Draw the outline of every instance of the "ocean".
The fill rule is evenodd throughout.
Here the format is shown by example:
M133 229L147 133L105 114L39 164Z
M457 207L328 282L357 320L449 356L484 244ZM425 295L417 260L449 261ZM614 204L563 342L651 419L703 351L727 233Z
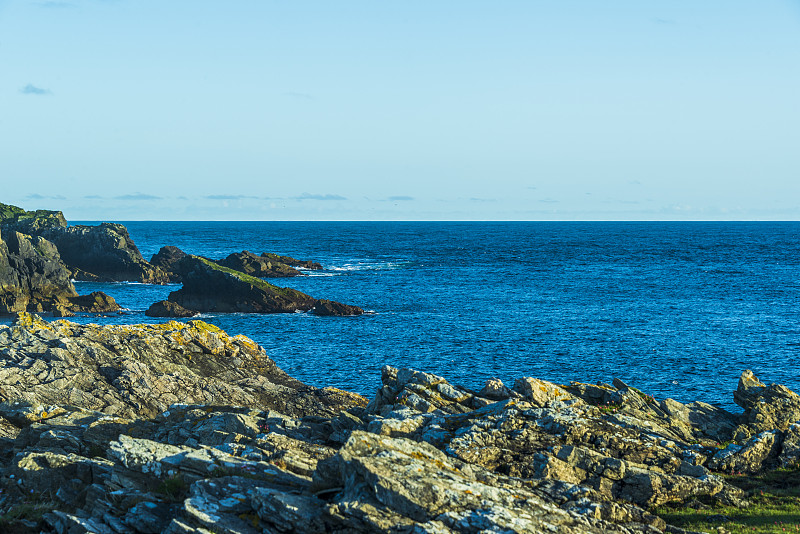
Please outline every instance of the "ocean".
M269 280L316 296L357 305L371 312L361 317L332 318L303 313L268 315L238 314L205 314L198 317L233 334L244 334L262 345L279 366L296 378L316 386L332 386L372 396L379 386L382 365L409 367L441 375L453 383L479 390L487 378L499 377L511 387L516 377L531 376L557 382L610 382L616 377L658 398L670 397L685 402L700 400L736 410L732 395L742 370L751 368L765 383L778 382L800 391L800 375L796 366L800 351L800 222L123 222L146 259L165 245L174 245L187 252L218 259L237 251L272 252L320 262L325 267L304 277ZM127 311L122 316L75 318L80 322L111 323L161 322L144 316L144 310L179 287L124 283L105 284L78 282L79 293L101 290L114 297Z

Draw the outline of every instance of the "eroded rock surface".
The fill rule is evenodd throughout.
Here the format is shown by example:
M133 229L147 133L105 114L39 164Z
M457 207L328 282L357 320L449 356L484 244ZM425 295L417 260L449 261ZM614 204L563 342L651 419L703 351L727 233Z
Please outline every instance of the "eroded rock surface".
M0 373L0 490L0 516L10 516L26 505L27 518L10 523L13 532L89 532L109 534L308 533L481 533L492 532L635 533L679 532L648 510L665 502L689 503L700 497L746 507L748 497L715 473L734 471L757 473L774 465L795 466L800 456L800 424L770 429L739 442L732 434L737 425L748 425L750 414L735 415L709 405L656 399L617 380L609 384L556 384L531 377L519 378L511 388L494 378L479 392L451 384L441 376L410 369L383 368L381 389L366 407L360 397L335 390L308 388L281 372L253 342L198 322L118 327L80 326L60 320L49 324L22 314L14 326L0 328L0 346L5 364ZM782 398L754 394L760 404L782 406ZM727 432L732 442L720 445L715 438Z
M81 325L62 320L49 323L28 314L21 314L12 326L0 326L0 400L59 405L74 405L112 415L130 417L156 415L176 402L238 405L274 409L290 415L329 415L361 402L358 396L307 386L279 369L262 348L244 336L230 336L218 328L200 321L184 323L172 322L154 325Z
M136 281L146 283L165 283L169 280L166 274L145 260L129 235L127 230L122 224L106 223L95 226L68 226L62 212L45 210L27 211L15 206L0 204L0 227L5 231L17 231L29 235L42 237L54 244L74 279L92 281Z
M51 312L59 316L71 315L75 312L90 312L95 313L116 311L120 308L112 298L99 292L83 296L78 295L70 279L70 272L61 260L59 252L54 244L40 236L32 236L13 230L4 230L0 236L0 314L9 314L22 311Z

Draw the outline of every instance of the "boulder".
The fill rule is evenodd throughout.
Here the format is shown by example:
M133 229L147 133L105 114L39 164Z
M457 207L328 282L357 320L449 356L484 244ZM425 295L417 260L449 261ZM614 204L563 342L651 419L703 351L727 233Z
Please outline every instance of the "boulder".
M145 315L151 317L185 318L195 316L199 314L199 312L187 309L176 303L165 300L154 303L145 311Z
M344 304L326 299L320 299L315 301L312 311L315 315L324 316L354 316L363 314L364 310L356 306Z

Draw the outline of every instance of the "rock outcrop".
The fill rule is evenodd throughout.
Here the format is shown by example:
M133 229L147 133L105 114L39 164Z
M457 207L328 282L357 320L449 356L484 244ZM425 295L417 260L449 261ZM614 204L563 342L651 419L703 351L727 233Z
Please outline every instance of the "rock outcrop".
M74 405L116 416L153 416L177 402L238 405L248 407L270 408L292 416L331 415L361 402L358 397L331 389L319 389L308 386L290 377L276 366L263 349L244 336L229 336L217 327L198 321L186 323L170 322L154 325L112 326L81 325L62 320L49 323L23 312L12 327L0 326L0 401L26 401L39 404Z
M104 223L97 226L68 226L61 211L38 210L29 212L15 206L0 204L0 228L4 231L17 231L29 235L43 237L55 245L74 279L90 281L134 281L159 284L168 282L168 275L153 266L144 259L123 225L111 223Z
M84 311L95 313L115 311L120 309L113 298L99 292L86 296L79 296L70 280L70 273L60 258L59 252L53 243L39 236L32 237L13 230L4 230L0 236L0 315L23 311L50 312L62 316Z
M189 311L227 313L235 312L256 313L290 313L298 311L316 311L317 305L322 315L359 315L364 312L361 308L328 301L322 301L294 289L277 287L263 280L217 264L205 258L187 255L172 263L171 271L181 275L183 286L180 290L170 293L167 300ZM147 311L148 315L157 316L161 313L165 313L163 303L157 303Z
M49 228L42 231L41 235L53 242L61 253L63 259L73 272L73 277L78 280L99 281L135 281L145 283L163 284L169 281L168 276L145 260L129 235L124 225L112 223L103 223L97 226L88 226L80 225L63 228L59 227Z
M173 246L164 246L159 251L151 257L150 263L162 271L167 274L169 281L179 283L183 281L184 270L182 260L189 255L177 247Z
M220 266L259 278L280 278L302 276L304 273L294 267L310 270L322 270L321 264L315 262L302 260L270 253L264 253L259 256L248 251L243 251L238 253L233 253L220 260L209 260ZM167 273L171 282L182 282L187 270L192 265L182 261L188 254L173 246L164 246L151 259L149 263Z
M300 276L304 274L295 267L313 270L322 270L321 265L310 261L304 261L285 256L269 253L264 253L259 256L248 251L243 251L239 253L234 253L221 260L214 260L218 264L254 276L262 278L276 278Z
M120 326L82 326L63 321L48 323L23 313L12 327L0 327L3 364L0 377L0 520L8 532L91 532L101 534L178 534L294 532L475 533L493 532L634 533L682 532L648 510L666 502L689 503L698 497L746 507L746 495L713 472L756 472L772 465L796 466L800 452L800 423L760 433L744 442L720 445L711 436L747 419L698 403L686 405L668 399L659 401L623 383L559 385L527 376L509 388L496 379L478 392L450 384L442 377L410 369L383 368L381 389L367 407L359 396L304 386L278 369L261 348L242 336L233 337L204 323ZM763 404L782 401L757 395Z

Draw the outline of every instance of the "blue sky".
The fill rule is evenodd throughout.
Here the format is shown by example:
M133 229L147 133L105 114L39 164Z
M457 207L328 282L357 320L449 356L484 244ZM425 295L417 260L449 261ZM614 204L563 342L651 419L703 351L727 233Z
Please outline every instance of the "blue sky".
M800 1L633 0L419 1L206 1L98 0L0 1L0 202L35 208L62 209L69 220L705 220L800 220Z

